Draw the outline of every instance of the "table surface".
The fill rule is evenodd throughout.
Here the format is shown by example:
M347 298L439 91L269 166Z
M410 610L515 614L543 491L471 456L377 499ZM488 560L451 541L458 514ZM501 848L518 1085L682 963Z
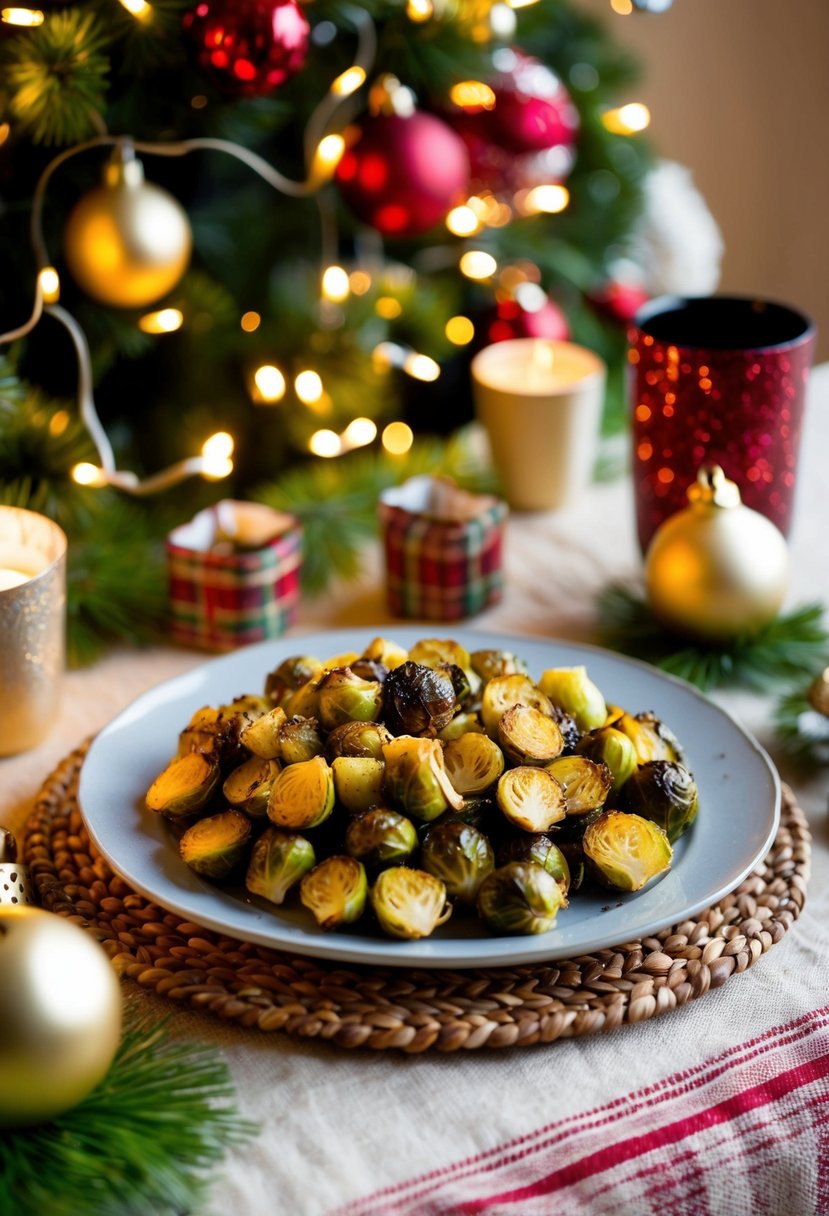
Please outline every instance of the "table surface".
M443 1213L467 1211L534 1213L671 1211L740 1213L829 1211L829 1162L821 1144L819 1110L826 1109L827 1012L826 980L829 957L829 856L825 771L808 780L789 773L774 744L769 698L724 689L714 696L769 749L809 818L813 836L813 867L804 914L780 944L748 971L674 1013L611 1032L529 1049L416 1056L354 1052L226 1025L143 992L137 998L172 1016L173 1034L216 1044L229 1061L242 1111L261 1125L261 1135L222 1163L210 1192L210 1211L319 1216L323 1213ZM505 600L472 622L472 628L591 641L597 592L610 580L640 575L630 479L591 486L577 506L551 514L513 516L507 525ZM59 721L45 743L26 754L0 760L0 824L19 829L41 783L57 761L146 689L205 661L195 650L160 648L115 651L89 669L66 674ZM792 563L789 607L817 598L829 603L829 500L825 493L824 453L829 449L829 364L812 372L790 548ZM295 635L331 627L376 625L395 635L383 601L379 552L367 550L362 575L303 607ZM665 1153L672 1154L673 1183L664 1182ZM735 1094L753 1095L735 1106Z

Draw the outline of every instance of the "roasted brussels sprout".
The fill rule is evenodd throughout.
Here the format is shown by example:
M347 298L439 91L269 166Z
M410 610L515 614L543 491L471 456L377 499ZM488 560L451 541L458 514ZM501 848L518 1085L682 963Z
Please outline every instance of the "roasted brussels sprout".
M408 652L396 643L378 635L365 649L362 657L381 663L390 671L401 665L408 657Z
M332 761L331 766L333 772L336 797L342 806L351 814L358 814L380 804L383 800L383 791L385 766L383 761L369 757L339 756Z
M282 904L289 890L315 865L316 859L313 845L304 836L269 827L262 833L253 846L244 883L248 891L278 905Z
M550 836L543 833L523 833L511 836L502 843L497 851L497 862L500 867L513 862L534 862L540 865L557 880L565 895L567 895L571 880L569 865L561 848L553 842Z
M370 902L381 928L390 936L406 939L416 939L427 937L450 917L452 910L443 881L424 871L401 866L395 866L381 871L370 891Z
M555 719L530 706L518 704L509 708L501 717L498 724L498 740L504 753L512 763L522 765L543 765L561 754L564 746L563 735Z
M477 714L470 712L459 712L438 734L438 738L446 742L450 742L469 734L485 734L484 728Z
M279 762L272 760L262 760L257 755L253 757L232 771L223 783L223 794L229 805L254 817L261 817L265 816L272 787L275 779L280 770Z
M365 869L361 862L352 857L335 855L324 860L302 877L300 885L300 897L302 904L312 912L320 928L327 931L335 928L342 924L357 921L364 911L368 887Z
M278 758L280 753L279 731L286 721L285 711L278 705L244 727L240 734L240 743L260 759L271 760Z
M591 873L606 886L623 891L638 891L656 876L669 868L672 857L672 847L664 830L651 821L638 815L615 810L604 812L589 824L582 838L582 850Z
M433 668L455 665L460 668L470 668L470 654L466 649L453 639L444 639L431 638L419 640L411 649L408 656L411 661Z
M443 821L430 828L423 842L421 854L421 865L423 869L443 882L450 897L466 904L474 904L480 885L494 867L494 853L490 842L484 834L471 825L457 821L453 822Z
M461 809L450 808L436 820L420 825L419 829L421 836L438 824L456 822L470 824L492 839L506 823L493 795L464 797Z
M528 674L527 664L513 653L504 650L496 649L482 649L470 653L470 665L472 669L484 683L495 677L519 674L524 675Z
M453 787L459 794L466 795L482 793L495 783L504 771L505 764L503 752L486 734L468 733L446 744L444 750L444 763Z
M317 692L320 722L327 731L345 723L356 720L363 721L373 721L379 717L382 705L383 685L376 680L365 680L354 674L350 668L334 668L324 674L319 682Z
M598 808L605 803L612 784L612 776L607 766L593 761L582 755L561 756L545 767L547 771L564 787L567 816L580 815Z
M491 678L483 687L480 714L487 733L497 741L498 735L498 725L503 714L514 705L520 704L534 708L549 716L552 712L552 703L528 676L517 674Z
M394 736L382 723L354 721L345 723L335 728L328 736L326 744L326 751L330 761L339 756L352 756L382 759L382 749L384 744L392 741Z
M576 666L548 669L542 674L538 685L554 704L559 706L572 716L581 731L588 731L604 725L606 717L606 705L603 695L594 682L590 679L584 666Z
M280 757L284 764L295 764L322 755L325 747L316 719L299 716L293 716L286 721L280 729L279 736Z
M418 847L418 837L413 822L393 809L377 806L351 820L345 832L345 847L348 854L360 860L369 869L377 869L392 864L399 864L411 857Z
M350 669L353 674L364 680L378 682L382 684L385 680L389 672L388 668L380 662L363 657L354 660L350 665Z
M242 859L252 830L250 821L242 812L230 810L200 820L187 829L179 840L179 850L181 858L191 869L204 876L216 879L226 877Z
M195 815L207 805L217 788L221 778L221 769L216 757L198 752L191 752L173 760L154 780L146 795L146 805L148 809L170 819L180 819Z
M456 710L455 692L451 681L429 667L412 661L406 661L389 674L385 683L384 722L393 735L435 735L449 723Z
M283 706L287 714L291 717L301 717L309 719L319 720L319 684L325 672L301 685L283 701Z
M436 739L417 738L403 735L383 747L385 766L385 789L387 797L414 819L428 821L436 818L450 807L459 810L463 805L463 798L454 788L444 766L442 743Z
M497 788L497 802L502 812L511 823L528 832L543 832L566 816L566 801L563 786L544 769L530 766L520 766L506 771L499 780Z
M576 748L577 753L587 757L596 762L605 764L610 771L613 779L609 797L615 797L637 766L636 750L630 738L613 726L605 726L589 733L582 738Z
M314 656L293 656L286 659L266 676L264 690L266 698L273 704L284 708L293 693L302 686L322 675L322 663Z
M324 759L320 756L284 767L277 776L272 787L267 812L271 821L278 826L296 830L310 829L324 822L332 812L335 801L335 794L332 770Z
M553 928L560 908L566 906L566 899L558 882L542 865L531 862L512 862L493 871L482 884L477 897L478 913L492 931L501 934L536 934L546 932Z
M644 764L654 760L669 760L682 762L683 757L681 748L673 732L652 713L647 712L633 715L625 713L615 722L614 727L629 737L634 746L638 764Z
M652 821L662 827L672 843L680 837L695 820L698 809L698 789L692 774L681 763L665 760L656 760L644 764L633 773L625 787L624 794L625 809Z
M552 705L550 715L557 723L562 734L564 746L563 750L564 754L570 753L575 749L581 738L581 732L573 717L559 706Z
M227 707L203 707L197 711L179 737L178 755L182 756L194 751L213 756L226 771L243 762L249 755L239 739L243 729L254 720L254 716L241 713Z

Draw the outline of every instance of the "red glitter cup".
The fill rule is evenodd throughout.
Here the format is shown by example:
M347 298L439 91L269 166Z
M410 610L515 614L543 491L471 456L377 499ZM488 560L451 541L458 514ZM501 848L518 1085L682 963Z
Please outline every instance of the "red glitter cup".
M629 334L630 391L633 413L633 473L639 539L643 554L660 523L687 505L686 492L701 465L717 463L738 486L744 503L769 518L786 536L790 528L805 391L814 348L815 327L808 317L782 304L748 298L717 296L693 298L664 297L651 301L636 316Z

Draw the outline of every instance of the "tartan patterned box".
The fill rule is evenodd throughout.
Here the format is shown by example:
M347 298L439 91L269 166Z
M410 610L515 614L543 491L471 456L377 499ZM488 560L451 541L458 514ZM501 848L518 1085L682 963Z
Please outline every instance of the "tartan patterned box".
M506 504L491 496L473 495L459 489L450 479L420 475L381 494L378 508L383 531L388 603L391 612L400 617L450 622L469 617L500 600L503 592L502 543L504 524L508 512Z
M299 598L302 533L295 518L258 505L224 500L170 533L166 541L170 637L179 642L213 651L230 650L281 635L294 620Z

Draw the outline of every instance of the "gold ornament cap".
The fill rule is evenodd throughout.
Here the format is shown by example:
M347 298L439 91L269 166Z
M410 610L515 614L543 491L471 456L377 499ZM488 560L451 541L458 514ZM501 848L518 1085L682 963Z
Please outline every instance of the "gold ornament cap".
M712 506L724 508L732 508L740 506L742 501L739 488L735 482L727 478L719 465L701 466L698 472L696 481L690 485L687 491L687 498L691 506Z
M17 861L17 844L14 836L8 829L0 828L0 906L27 906L36 904L34 888L29 867Z
M125 140L116 145L103 171L103 186L113 189L123 186L135 188L143 184L144 180L144 171L142 162L136 158L134 147Z

